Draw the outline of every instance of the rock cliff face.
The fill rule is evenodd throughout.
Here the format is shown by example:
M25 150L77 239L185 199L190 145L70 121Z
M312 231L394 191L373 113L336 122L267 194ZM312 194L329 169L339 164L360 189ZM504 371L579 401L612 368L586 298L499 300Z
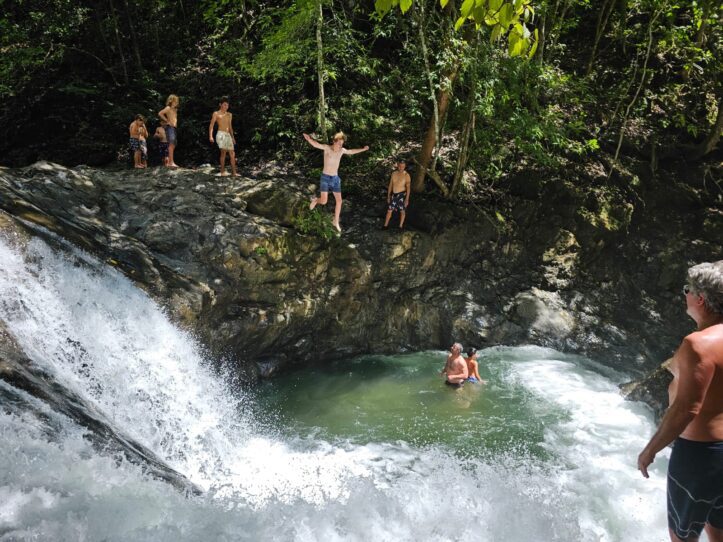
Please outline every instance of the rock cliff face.
M192 328L217 357L235 364L248 379L269 375L288 364L364 353L443 348L455 340L479 347L501 344L535 343L587 355L608 364L635 372L657 366L690 328L679 294L689 264L722 258L723 214L715 205L717 194L670 181L664 193L651 185L645 202L583 196L569 182L524 182L505 214L418 197L413 198L406 231L381 231L381 206L348 197L342 216L343 235L329 241L311 234L302 234L293 226L305 210L314 187L299 174L260 173L256 177L220 178L205 170L108 171L40 163L21 170L0 170L0 207L27 226L39 225L94 253L120 269L167 306L177 320Z

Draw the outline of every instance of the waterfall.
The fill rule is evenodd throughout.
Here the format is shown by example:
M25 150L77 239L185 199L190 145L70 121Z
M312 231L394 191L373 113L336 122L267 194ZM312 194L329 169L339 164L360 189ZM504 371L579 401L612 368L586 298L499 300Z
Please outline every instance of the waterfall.
M11 239L0 237L0 321L27 356L69 393L79 397L115 430L142 445L203 490L201 495L185 494L144 472L142 466L91 446L86 428L0 378L0 456L4 465L0 473L0 540L367 540L498 540L589 541L666 540L663 457L652 480L643 480L635 470L635 457L653 426L645 407L621 401L610 378L583 365L559 360L542 349L511 349L516 358L504 376L570 413L565 422L546 429L545 443L559 462L548 463L510 453L494 458L462 458L442 446L416 447L402 441L361 444L282 432L270 413L261 411L236 385L232 375L216 370L192 336L174 325L154 301L121 274L86 253L58 242L52 246L39 238Z

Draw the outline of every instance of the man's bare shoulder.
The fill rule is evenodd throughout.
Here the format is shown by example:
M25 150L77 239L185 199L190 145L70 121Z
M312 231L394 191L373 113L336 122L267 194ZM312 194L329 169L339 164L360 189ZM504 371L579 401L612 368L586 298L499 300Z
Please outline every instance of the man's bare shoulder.
M718 324L699 331L694 332L688 335L684 338L679 351L685 357L697 361L712 361L719 365L723 365L723 324Z

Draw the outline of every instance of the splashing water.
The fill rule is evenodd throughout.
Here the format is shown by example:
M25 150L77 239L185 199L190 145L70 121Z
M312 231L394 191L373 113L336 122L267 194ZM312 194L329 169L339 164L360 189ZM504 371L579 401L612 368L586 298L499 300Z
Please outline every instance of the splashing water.
M411 417L396 417L397 432L378 430L386 421L369 406L351 409L361 421L355 431L332 426L343 414L342 404L351 404L375 390L366 385L342 397L329 396L328 416L304 419L301 410L292 419L279 410L274 424L259 424L265 401L242 394L209 366L194 339L173 325L149 297L116 271L73 249L56 251L37 238L20 247L0 237L0 318L29 357L67 388L91 403L116 430L137 440L206 491L202 496L184 496L169 485L142 474L141 467L94 450L85 437L86 430L29 396L25 401L38 403L32 412L4 403L0 412L0 540L357 540L496 540L589 541L666 540L664 458L654 464L652 479L644 481L635 470L635 458L653 429L649 412L643 406L622 401L614 384L621 378L589 362L536 347L492 349L483 353L497 362L487 375L491 399L524 389L527 405L509 425L523 435L538 412L545 423L535 425L525 452L499 445L475 455L463 450L464 435L483 445L493 433L508 430L491 415L477 435L465 431L464 423L452 437L436 438L426 422L415 426ZM411 370L410 385L417 388L404 399L420 403L450 391L430 384L439 356L389 358ZM435 419L435 408L425 410L436 428L455 418L447 406ZM0 392L25 393L0 380ZM291 399L272 387L275 398Z

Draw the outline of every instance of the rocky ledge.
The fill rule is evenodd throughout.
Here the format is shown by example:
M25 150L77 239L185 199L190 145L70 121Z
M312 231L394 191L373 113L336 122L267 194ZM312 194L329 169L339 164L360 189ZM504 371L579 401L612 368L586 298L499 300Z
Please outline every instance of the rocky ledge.
M0 169L0 207L27 226L34 225L55 233L118 267L167 307L176 320L193 329L217 358L235 364L247 380L269 375L287 365L356 354L443 348L455 340L474 346L531 343L576 352L635 373L657 366L692 326L684 314L679 291L690 263L721 258L720 241L723 236L723 216L713 194L678 181L656 180L667 184L664 193L651 183L645 203L623 195L614 202L580 194L568 180L526 181L505 210L453 205L430 197L414 197L408 216L408 230L380 231L383 207L354 197L345 199L342 236L329 239L301 231L314 185L297 172L279 174L269 170L253 176L215 178L210 169L119 171L73 168L42 162L21 170Z

